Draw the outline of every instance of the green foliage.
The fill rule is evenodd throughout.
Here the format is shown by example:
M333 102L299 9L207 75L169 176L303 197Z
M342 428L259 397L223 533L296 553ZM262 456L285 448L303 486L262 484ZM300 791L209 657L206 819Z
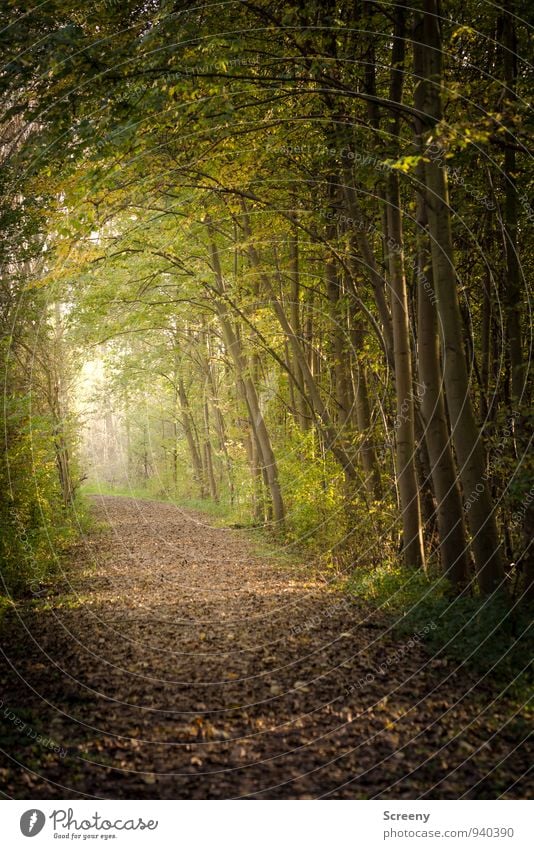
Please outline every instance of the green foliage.
M5 496L0 503L0 573L2 581L1 592L9 596L38 591L40 585L47 582L56 571L60 556L76 537L78 523L83 520L83 508L78 504L75 512L64 505L57 473L53 429L50 418L42 415L29 415L28 402L18 400L16 404L6 405L7 417L0 423L6 435L7 449L0 457L0 487Z
M46 297L54 292L65 307L69 349L83 354L99 345L105 371L91 424L101 428L85 460L92 482L183 503L212 501L238 523L268 520L268 500L242 377L251 376L269 432L288 515L285 538L338 558L359 556L363 566L392 561L400 532L392 453L376 451L374 480L346 486L346 457L354 458L353 480L363 477L364 442L393 443L395 387L382 350L376 279L370 279L358 237L364 235L389 288L383 227L386 178L393 168L400 178L406 261L419 254L415 183L421 163L437 156L447 175L457 216L455 242L474 363L488 366L486 380L472 381L473 404L485 421L484 401L495 393L494 432L487 431L489 476L510 561L518 559L530 522L524 506L532 487L532 466L523 460L527 439L501 442L498 430L509 390L499 373L504 350L481 351L483 334L500 339L495 322L503 292L480 297L487 269L496 280L507 280L499 208L506 208L500 171L522 174L518 210L531 216L526 195L527 163L521 152L526 78L520 61L513 92L501 89L506 64L500 50L488 51L472 34L500 32L501 12L471 4L451 11L443 18L445 121L431 130L424 156L414 141L412 120L401 121L398 150L391 150L385 135L391 82L391 19L387 10L311 4L240 4L230 10L200 3L195 13L169 3L105 0L88 6L57 0L20 17L14 8L0 39L9 71L0 83L14 140L2 184L0 263L6 270L38 257L28 274L29 288L46 294L30 302L18 329L25 343L47 310ZM51 368L35 390L39 414L30 443L23 425L13 431L6 460L14 470L14 511L23 527L55 526L59 508L46 386L58 383ZM276 300L300 332L301 349L316 383L315 400L272 306ZM235 364L220 321L225 309L241 349L242 367ZM213 222L224 281L217 289L206 223ZM503 162L506 133L519 137L516 168ZM411 108L417 76L406 72L402 108ZM16 310L19 282L6 288L6 322ZM344 182L360 196L361 218L339 191ZM310 430L305 430L298 390L311 402ZM525 47L527 30L517 19L518 58ZM22 557L13 531L6 560ZM372 89L380 105L373 116L364 94ZM523 258L525 225L517 225L518 252ZM418 313L415 288L410 280L410 314ZM37 560L46 562L46 545L38 534ZM416 9L407 9L407 33L412 32ZM407 38L407 70L416 58ZM63 358L60 344L43 358ZM531 434L533 422L524 415L521 425ZM491 201L480 216L481 198ZM292 261L291 240L299 246Z
M354 572L347 583L348 590L359 599L369 602L377 609L388 613L393 619L394 630L400 635L405 636L418 632L423 634L428 653L435 657L449 659L460 667L471 669L480 677L485 676L498 692L508 687L517 698L531 698L534 681L534 624L531 609L500 593L486 599L476 595L454 596L447 581L434 572L427 575L421 570L411 570L397 564L385 564L372 570L360 569Z
M331 452L323 450L313 427L303 432L296 427L292 427L280 446L280 473L288 514L286 537L289 541L322 554L323 558L339 565L348 559L353 559L355 550L362 547L360 540L374 540L388 513L388 503L386 497L380 502L371 502L362 482L350 493L341 469ZM377 552L369 548L366 553L368 563L377 560ZM386 556L382 543L380 553L380 561Z

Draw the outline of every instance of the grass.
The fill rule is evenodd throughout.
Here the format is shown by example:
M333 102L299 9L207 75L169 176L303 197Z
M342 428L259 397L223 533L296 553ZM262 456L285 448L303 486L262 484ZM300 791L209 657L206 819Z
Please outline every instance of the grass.
M80 490L82 494L86 496L95 495L106 495L123 497L138 498L142 500L155 501L167 501L171 500L163 495L157 496L146 489L142 488L128 487L114 487L100 483L88 483L82 485Z
M9 597L0 594L0 628L6 615L14 606L14 602Z
M508 689L517 699L525 702L532 699L534 642L532 610L501 594L490 597L475 595L454 596L449 584L435 571L426 575L420 570L411 570L397 564L386 564L372 570L359 570L353 573L345 586L350 593L374 606L391 614L395 631L400 635L422 633L429 652L438 657L446 657L488 679L496 690Z
M226 504L207 499L180 497L174 497L166 491L155 492L151 489L135 487L113 487L102 484L87 484L82 487L81 493L86 496L97 495L125 497L152 502L172 503L185 509L196 510L218 518L233 519L235 510Z

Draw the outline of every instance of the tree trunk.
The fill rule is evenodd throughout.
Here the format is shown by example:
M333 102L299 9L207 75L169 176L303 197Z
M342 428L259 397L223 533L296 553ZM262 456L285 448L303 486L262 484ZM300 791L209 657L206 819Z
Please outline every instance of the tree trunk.
M446 172L432 156L425 164L425 177L427 189L429 229L431 238L432 263L444 362L444 379L455 450L459 466L464 498L470 505L468 517L479 584L483 593L490 593L502 587L504 576L500 543L495 516L485 473L484 452L475 419L469 391L469 384L462 338L462 326L455 269ZM441 41L438 0L424 0L424 12L422 34L424 69L425 113L435 125L441 120Z
M341 464L345 474L350 479L356 479L358 475L352 459L341 443L335 426L328 410L322 399L318 386L308 362L300 340L297 336L275 291L267 274L261 274L262 280L265 291L288 341L294 357L299 364L308 393L311 407L315 415L318 427L326 438L326 444ZM249 243L248 247L252 267L259 269L259 257L255 247L250 240L251 234L247 218L245 222Z
M392 320L386 296L386 282L380 272L372 249L367 237L365 220L358 201L356 189L353 185L353 175L349 169L345 169L344 176L344 191L346 203L353 229L353 235L361 257L365 271L372 285L383 335L383 345L389 363L393 366L393 339Z
M218 494L213 462L213 458L211 442L209 408L208 397L206 392L204 400L204 465L206 472L206 476L208 483L210 495L213 501L218 502Z
M242 382L252 428L256 442L261 464L264 470L272 503L274 522L279 526L283 526L285 515L284 505L278 477L278 470L268 431L261 411L256 388L245 364L240 342L233 327L224 298L225 285L217 247L214 238L214 233L208 221L212 265L219 297L215 299L215 305L228 351L234 363L238 377Z
M388 180L387 202L389 234L397 247L389 252L392 299L392 309L397 415L396 421L397 471L403 526L403 554L406 565L419 567L424 566L424 556L421 514L415 462L414 406L412 382L412 359L409 335L408 302L402 250L403 241L400 211L400 201L397 176L393 173Z
M505 147L503 176L505 185L504 231L506 255L505 311L511 377L511 392L513 405L517 405L524 390L524 373L521 331L521 305L522 289L517 237L518 225L518 210L516 152L511 144ZM517 53L517 42L515 30L515 18L513 13L514 1L509 0L507 9L503 13L503 59L505 86L505 102L510 108L516 99Z
M443 380L440 357L435 294L427 232L428 220L424 187L424 165L421 161L416 171L420 188L417 194L417 316L418 338L418 370L420 385L420 401L436 506L441 566L443 573L451 582L457 591L461 591L469 581L469 563L461 497L452 449L442 386ZM417 80L423 76L420 35L416 29L414 45L414 73ZM414 97L415 107L424 111L424 93L421 84L416 84ZM415 142L418 152L422 152L422 125L418 122Z
M177 386L181 412L181 422L186 438L190 454L193 470L193 475L199 489L200 498L204 499L206 496L206 492L204 472L201 455L195 435L192 417L183 379L180 375Z
M371 496L375 501L379 501L383 496L379 465L372 433L372 428L366 366L362 356L364 337L363 322L356 312L354 300L351 300L350 313L350 336L352 348L357 370L354 380L353 393L357 427L362 439L360 450L360 456L365 475L366 485Z
M302 334L300 312L300 279L298 233L296 226L290 237L289 245L291 288L290 312L292 325L299 339ZM303 395L304 382L301 368L299 362L293 358L292 369L293 377L289 377L290 382L294 397L298 423L302 430L310 429L311 419Z
M390 249L388 253L391 289L391 303L397 412L396 427L397 463L398 482L403 524L403 554L406 565L424 567L425 563L420 503L415 462L414 404L412 382L412 357L410 341L408 298L404 265L404 248L398 175L393 171L388 175L386 185L387 225ZM401 3L395 6L395 34L392 51L390 98L393 102L401 103L402 96L405 48L405 9ZM399 120L396 112L389 120L389 131L394 147L398 147Z
M235 498L235 491L233 467L232 460L228 452L225 420L220 407L217 387L217 383L212 364L212 348L211 335L208 327L206 332L207 338L207 347L206 370L210 395L209 399L213 411L215 428L217 435L220 450L224 458L224 463L229 493L230 503L233 506Z

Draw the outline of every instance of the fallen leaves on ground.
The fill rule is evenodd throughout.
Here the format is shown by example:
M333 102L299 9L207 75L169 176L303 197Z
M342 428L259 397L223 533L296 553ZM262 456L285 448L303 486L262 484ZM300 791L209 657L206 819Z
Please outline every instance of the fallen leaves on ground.
M506 696L496 697L488 682L428 656L420 645L404 650L398 663L389 663L399 648L399 638L392 637L391 622L330 590L323 579L310 580L310 568L257 552L242 531L212 527L203 515L171 505L124 498L98 497L94 511L110 528L85 540L73 550L63 585L45 597L19 604L4 624L0 719L5 752L0 763L0 780L5 796L17 798L411 798L522 798L532 793L531 753L526 743L529 725Z

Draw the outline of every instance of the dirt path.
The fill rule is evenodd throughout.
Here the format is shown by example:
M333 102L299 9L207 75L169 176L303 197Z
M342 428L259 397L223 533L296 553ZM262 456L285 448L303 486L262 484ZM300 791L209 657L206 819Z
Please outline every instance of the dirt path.
M5 754L0 761L0 781L5 796L20 798L317 798L393 798L526 797L527 779L511 784L528 770L532 759L521 742L525 736L524 720L512 717L510 703L490 703L483 689L470 690L477 680L431 659L417 645L388 636L385 622L371 617L306 570L276 557L256 554L242 532L210 527L205 517L170 505L104 496L95 500L95 511L111 528L77 546L69 574L70 585L50 596L21 604L4 626L5 657L1 670L0 716Z

